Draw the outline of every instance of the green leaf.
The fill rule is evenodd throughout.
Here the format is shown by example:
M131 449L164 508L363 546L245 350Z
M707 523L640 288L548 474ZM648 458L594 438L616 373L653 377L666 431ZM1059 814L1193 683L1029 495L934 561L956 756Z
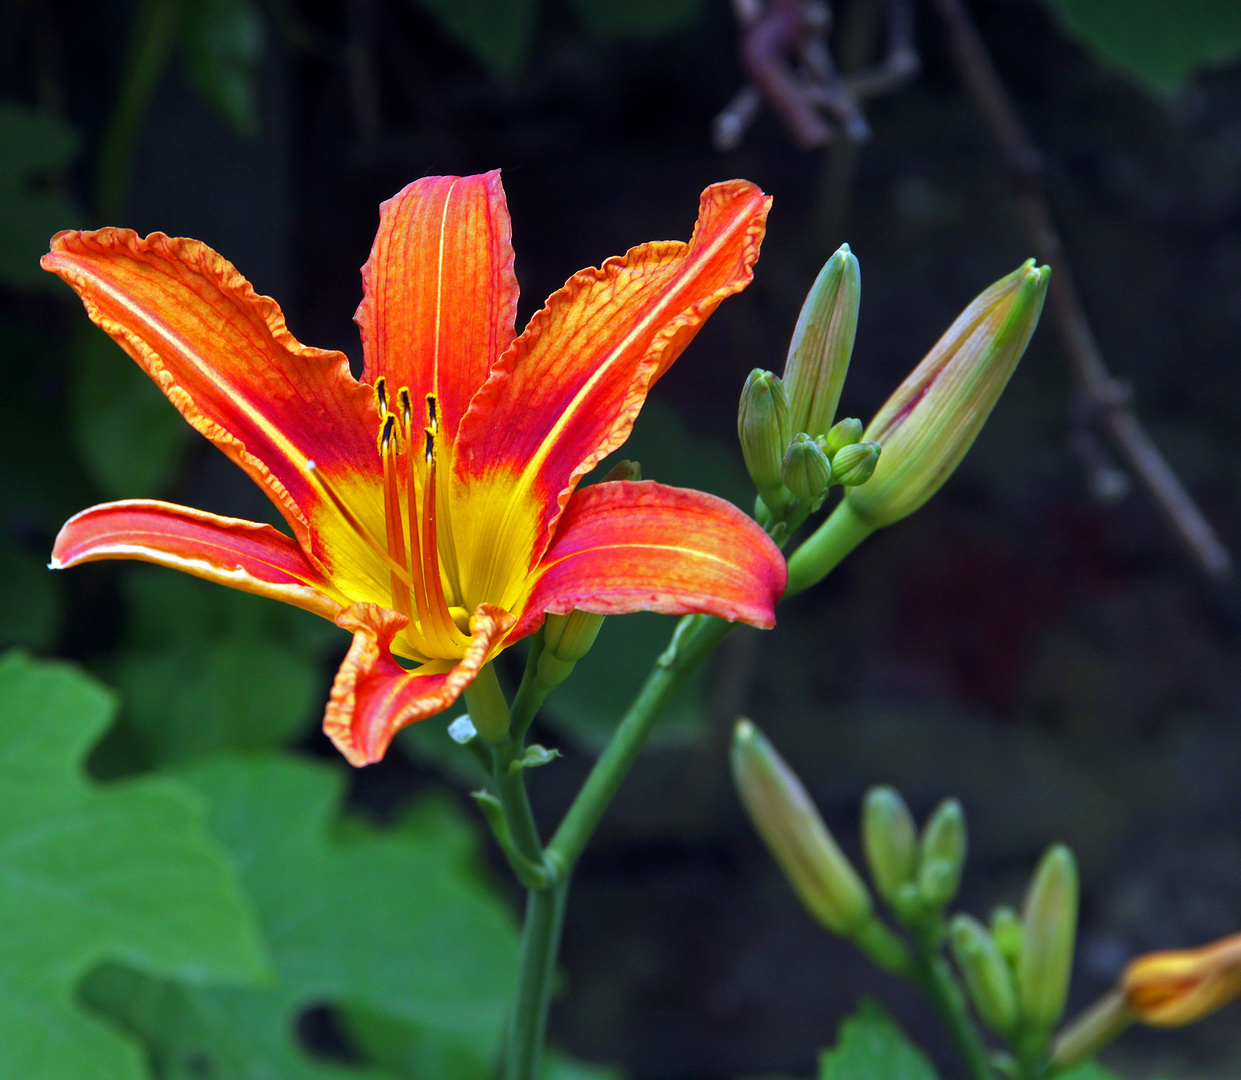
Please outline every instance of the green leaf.
M74 353L71 411L74 442L85 469L104 495L113 499L157 496L165 489L182 461L190 428L151 380L103 331L91 326L81 330Z
M667 35L684 29L696 22L702 7L702 0L572 0L572 4L588 29L595 35L603 39L636 37L651 38Z
M483 881L463 840L465 825L442 805L415 813L397 829L379 832L357 821L338 822L345 775L338 769L290 757L216 761L194 767L185 777L209 801L209 828L235 857L271 952L276 981L268 990L208 989L155 980L113 968L88 986L89 1000L146 1039L160 1077L206 1076L216 1080L322 1080L359 1077L359 1071L312 1058L295 1040L297 1017L313 1006L344 1006L432 1032L459 1045L495 1048L516 974L517 934L508 910Z
M938 1075L927 1056L913 1044L886 1011L874 1001L865 1000L855 1015L842 1022L836 1046L819 1057L819 1080L938 1080Z
M200 802L180 784L162 778L97 786L86 778L81 761L116 711L112 693L71 667L10 654L0 660L0 925L0 1079L12 1080L141 1080L146 1074L137 1046L75 1005L74 988L85 973L102 959L119 959L141 970L198 984L211 980L253 980L265 973L261 950L249 913L227 860L204 831Z
M528 56L536 17L535 0L413 0L417 5L433 16L447 34L465 48L497 78L512 79L519 73Z
M82 213L50 184L51 178L70 164L77 155L81 144L77 133L60 121L11 102L0 102L0 280L10 285L39 288L55 288L55 278L41 269L38 261L47 250L52 234L80 223Z
M1222 0L1049 0L1066 30L1093 49L1105 61L1156 93L1169 95L1177 91L1199 69L1229 63L1241 55L1241 4Z
M183 37L187 69L192 85L201 95L235 130L244 135L254 134L258 129L257 90L256 83L264 48L264 26L258 5L251 0L189 0L186 4Z

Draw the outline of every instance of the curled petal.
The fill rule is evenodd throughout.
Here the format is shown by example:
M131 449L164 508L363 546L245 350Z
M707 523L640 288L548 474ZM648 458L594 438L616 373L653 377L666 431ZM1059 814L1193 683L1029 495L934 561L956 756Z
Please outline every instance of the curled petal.
M460 661L434 661L409 671L394 660L390 651L393 638L409 623L405 616L374 604L354 604L340 613L336 624L353 632L353 641L335 679L323 721L324 731L352 765L360 766L380 761L396 732L411 723L439 713L450 706L471 683L515 620L512 614L490 605L480 605L471 621L473 639Z
M334 621L342 609L332 585L310 561L294 540L270 526L153 500L127 500L94 506L67 520L55 540L50 567L59 570L94 560L133 559L161 565L240 590L281 600Z
M513 637L534 631L545 612L564 614L575 608L605 615L646 609L668 614L704 613L765 627L774 626L774 606L784 590L788 571L783 556L762 529L733 505L709 494L648 482L617 482L590 486L573 494L542 563L535 588Z
M451 441L474 393L483 385L492 362L512 343L518 293L508 211L498 170L481 175L425 177L411 184L381 206L380 226L368 261L363 269L364 297L355 317L362 334L365 362L362 380L372 383L380 376L386 377L391 395L406 385L421 416L427 394L435 393L440 406L439 423Z

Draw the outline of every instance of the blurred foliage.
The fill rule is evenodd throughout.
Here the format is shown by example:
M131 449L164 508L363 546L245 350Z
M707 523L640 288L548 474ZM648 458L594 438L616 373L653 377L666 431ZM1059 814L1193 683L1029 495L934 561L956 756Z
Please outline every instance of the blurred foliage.
M297 1021L308 1009L330 1005L353 1006L452 1045L467 1045L484 1055L495 1052L516 970L517 932L511 915L478 871L470 826L444 804L415 808L397 827L380 831L357 821L340 821L344 780L339 768L288 758L207 761L181 775L208 802L210 830L233 855L270 951L274 980L261 989L204 988L179 980L156 980L128 967L110 966L89 981L85 995L94 1006L136 1032L148 1043L159 1079L187 1077L238 1080L268 1076L304 1080L385 1075L313 1058L296 1040Z
M249 136L257 133L259 125L256 81L265 45L264 23L258 5L250 0L184 0L183 35L186 67L192 87L239 133Z
M1200 69L1230 62L1241 56L1241 5L1231 0L1049 0L1068 32L1088 45L1101 58L1157 94L1172 95Z
M908 1038L887 1012L873 1000L863 1002L856 1014L842 1022L837 1045L820 1056L818 1080L938 1080L938 1074L927 1057Z
M121 960L153 976L175 977L190 985L222 980L255 980L264 974L263 952L226 854L207 836L198 800L183 785L166 778L148 778L100 786L86 779L81 760L112 718L116 705L112 693L66 664L38 662L12 652L0 661L0 865L3 869L0 914L6 929L0 940L0 1077L17 1080L138 1080L145 1075L138 1050L118 1032L81 1012L72 995L81 975L104 958Z

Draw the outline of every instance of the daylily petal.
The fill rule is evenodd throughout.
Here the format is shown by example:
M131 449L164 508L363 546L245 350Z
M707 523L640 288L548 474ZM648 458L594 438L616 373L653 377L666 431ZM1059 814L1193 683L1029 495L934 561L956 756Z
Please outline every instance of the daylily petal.
M362 271L365 296L355 315L362 336L365 362L362 381L373 383L380 376L386 377L391 395L408 385L422 427L426 396L434 392L440 405L439 424L451 441L474 393L483 385L491 365L512 343L518 293L508 211L498 170L480 175L427 177L414 182L381 206L380 226L369 258Z
M92 232L61 232L41 264L67 281L80 295L92 320L107 332L137 361L193 426L223 450L266 490L308 552L323 557L308 520L321 510L331 519L336 513L306 466L309 459L329 478L375 472L377 421L371 390L353 380L344 354L304 347L291 336L276 302L257 294L247 280L220 255L197 241L154 233L143 239L130 230L110 228Z
M410 671L395 662L390 651L393 638L409 623L405 616L374 604L355 604L338 614L337 625L354 632L354 639L335 679L323 721L324 731L352 765L360 766L381 760L395 733L406 725L440 712L450 706L471 683L514 621L514 617L501 609L481 604L471 621L473 639L461 661L434 661Z
M774 625L774 606L783 592L787 577L786 562L776 546L756 523L727 501L704 493L647 482L602 483L578 490L571 498L539 570L537 583L512 638L534 631L545 613L565 614L575 608L604 615L646 610L670 614L704 613L765 627Z
M59 569L104 559L135 559L173 568L223 585L284 601L334 621L342 609L331 583L312 565L294 540L270 526L152 500L127 500L94 506L67 520L55 540L50 567Z
M497 362L460 425L455 453L456 476L473 498L490 496L492 486L523 502L502 529L475 538L462 558L464 579L476 580L494 577L489 564L513 551L529 552L537 559L575 482L627 437L649 387L679 354L718 304L750 283L770 200L749 182L733 181L709 187L703 194L694 235L689 243L666 241L647 244L572 277L533 318L525 331ZM535 521L522 520L533 508Z

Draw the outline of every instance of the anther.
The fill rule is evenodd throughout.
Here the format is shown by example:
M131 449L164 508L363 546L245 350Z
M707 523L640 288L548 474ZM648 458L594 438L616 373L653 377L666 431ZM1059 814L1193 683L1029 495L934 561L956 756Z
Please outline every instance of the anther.
M387 400L386 379L383 375L376 379L374 386L378 412L381 417L388 411Z

